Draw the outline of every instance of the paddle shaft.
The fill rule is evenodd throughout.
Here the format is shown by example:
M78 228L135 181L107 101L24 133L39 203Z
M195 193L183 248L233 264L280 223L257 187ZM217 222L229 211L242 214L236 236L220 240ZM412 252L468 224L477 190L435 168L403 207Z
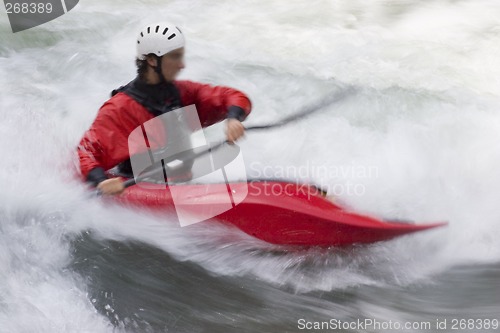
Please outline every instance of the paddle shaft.
M133 178L128 180L124 182L124 187L126 188L136 184L136 183L141 181L149 177L156 175L159 171L168 167L164 161L162 161L162 165L158 167L143 174L135 179ZM209 153L222 147L226 144L229 144L229 141L225 140L218 143L213 146L211 146L205 150L201 151L190 156L190 161L201 157ZM244 129L246 131L251 131L267 129L284 125L280 123L281 124L273 124L258 126L252 126Z
M317 112L352 93L352 89L348 89L340 94L331 96L330 98L324 100L320 103L313 106L307 107L300 111L290 116L284 118L274 123L262 125L256 125L245 128L245 131L252 131L272 129L280 127L299 120L305 117ZM127 188L147 178L157 174L161 169L167 168L166 163L162 160L161 168L159 167L145 173L138 177L124 181L124 187ZM196 159L222 147L230 142L226 140L214 145L205 150L201 151L190 156L190 160Z

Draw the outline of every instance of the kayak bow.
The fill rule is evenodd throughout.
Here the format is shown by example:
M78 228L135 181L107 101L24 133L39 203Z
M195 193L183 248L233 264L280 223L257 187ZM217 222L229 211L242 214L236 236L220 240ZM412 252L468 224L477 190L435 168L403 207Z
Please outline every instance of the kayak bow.
M228 188L233 195L248 192L239 204L232 203L232 208L215 216L215 220L235 226L247 234L270 243L284 245L319 246L343 246L359 243L370 243L387 240L402 235L446 225L446 222L415 224L385 221L347 211L327 198L321 190L314 186L283 181L253 180L254 181L226 184L210 184L210 191L207 191L207 184L181 184L169 186L147 183L147 186L131 186L121 195L113 198L122 203L146 208L159 212L187 211L194 215L205 213L209 210L216 211L228 202ZM175 188L175 195L183 197L181 204L175 202L172 193Z

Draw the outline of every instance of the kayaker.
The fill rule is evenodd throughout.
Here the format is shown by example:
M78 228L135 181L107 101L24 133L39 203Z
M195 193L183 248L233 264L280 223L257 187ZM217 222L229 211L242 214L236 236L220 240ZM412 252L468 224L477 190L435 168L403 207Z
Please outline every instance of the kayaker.
M106 170L118 166L122 169L130 169L130 157L128 147L128 137L135 128L155 117L180 107L195 104L202 127L207 127L227 118L225 129L227 141L234 142L244 134L244 128L241 122L247 117L251 110L251 102L245 94L229 87L215 86L189 81L174 80L184 67L185 40L182 31L171 23L159 22L143 27L137 38L137 77L128 84L113 91L112 96L100 109L90 129L86 131L78 147L78 153L82 177L94 185L104 194L119 194L125 189L121 178L108 178Z

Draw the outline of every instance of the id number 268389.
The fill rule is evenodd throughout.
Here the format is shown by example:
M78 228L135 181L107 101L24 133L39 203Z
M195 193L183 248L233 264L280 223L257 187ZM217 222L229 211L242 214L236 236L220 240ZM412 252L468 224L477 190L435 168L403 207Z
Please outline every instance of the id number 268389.
M42 14L49 14L53 11L53 7L51 3L34 2L32 3L12 3L6 2L5 7L8 14L37 14L35 13Z

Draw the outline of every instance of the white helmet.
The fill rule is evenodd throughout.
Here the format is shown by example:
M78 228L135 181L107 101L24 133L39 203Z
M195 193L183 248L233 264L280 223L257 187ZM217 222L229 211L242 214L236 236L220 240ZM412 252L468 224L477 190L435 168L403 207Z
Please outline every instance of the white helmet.
M165 22L160 22L148 25L143 28L137 38L137 58L140 60L144 60L146 55L152 53L158 56L162 56L167 53L178 48L184 47L185 41L183 34L175 25Z

